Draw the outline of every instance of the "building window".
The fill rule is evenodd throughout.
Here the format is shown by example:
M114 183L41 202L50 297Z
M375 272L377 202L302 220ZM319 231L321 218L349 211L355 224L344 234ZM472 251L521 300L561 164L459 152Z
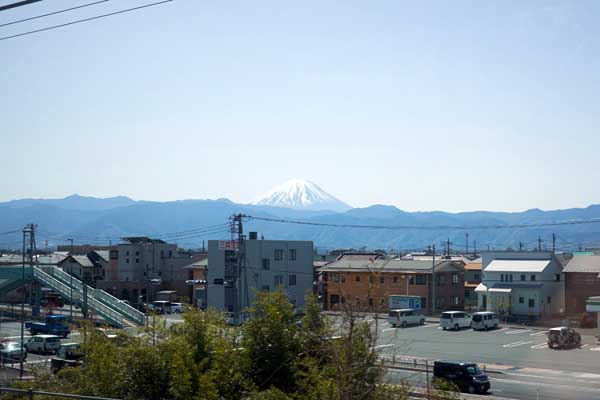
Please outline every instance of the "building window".
M355 278L355 282L359 283L360 281L360 275L356 275Z
M474 276L474 280L476 281L480 281L481 279L481 274L477 273L475 273Z
M289 249L288 252L288 259L294 261L292 260L296 260L296 249Z
M346 279L345 280L345 275L341 274L340 279L341 277L341 282L344 283L345 283Z
M291 286L295 286L296 284L296 275L294 274L290 274L288 277L288 285Z
M129 258L126 258L125 262L128 264L129 264Z
M397 276L393 276L393 282L395 285L398 281L398 277Z
M410 276L409 279L409 283L410 285L414 285L415 284L415 280L414 276Z
M108 257L112 260L118 259L118 250L111 250L110 253L110 257Z
M339 295L335 294L331 294L333 295L330 295L330 303L331 305L335 305L339 304L340 300L340 299Z
M129 256L129 251L126 251L126 256Z
M275 249L274 252L274 259L277 260L282 260L283 258L283 249Z
M501 274L501 282L504 282L504 274Z
M380 277L380 284L384 284L385 283L385 279L383 275L381 276Z
M547 298L547 304L551 304L551 298L549 295Z
M535 299L529 299L528 304L529 308L534 308L535 306Z
M453 304L455 305L459 305L459 296L453 296Z
M532 274L530 278L531 281L536 281L536 275Z
M560 273L556 274L555 275L555 282L560 282L561 278L560 280Z
M283 286L283 276L281 275L275 275L274 278L274 286L275 288L279 288L279 287Z
M268 291L266 292L270 291L270 286L268 285L262 285L261 290L264 291Z
M339 281L339 277L338 273L332 273L332 279L334 283L338 283Z
M135 254L137 256L139 256L139 251L136 251Z
M373 300L372 298L368 298L368 302L369 306L373 306L374 302L373 304Z
M519 297L519 304L524 304L524 297Z
M452 276L452 284L458 284L459 282L459 277L458 273L453 273Z
M140 259L138 258L136 258L136 263L139 263L140 261Z
M510 277L509 281L512 282L513 282L513 275L511 275L513 274L509 275L509 279Z
M526 279L526 278L525 274L521 274L520 276L520 280L523 281L527 280Z
M441 275L437 275L437 282L438 286L441 286L446 284L446 275L444 274L439 274Z
M172 258L172 250L169 250L168 257L171 258Z
M427 307L427 298L425 297L421 297L421 307L422 309L426 309Z
M262 268L265 270L269 270L270 268L270 259L266 258L263 258L262 261Z
M423 274L417 274L416 277L416 285L425 285L426 283L426 276Z

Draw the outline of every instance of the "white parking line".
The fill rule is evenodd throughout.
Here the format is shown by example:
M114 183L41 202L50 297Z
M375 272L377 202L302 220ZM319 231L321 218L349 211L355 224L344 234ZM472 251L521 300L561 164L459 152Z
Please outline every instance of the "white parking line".
M425 328L438 327L439 329L439 325L433 324L427 324L423 325L420 325L419 328Z
M579 347L582 348L582 349L588 346L590 344L585 344Z
M507 334L519 334L524 333L531 332L531 330L528 330L518 329L516 330L505 332Z
M546 332L544 331L541 332L531 333L530 336L541 336L546 335Z
M517 347L533 343L533 341L517 341L519 342L515 342L503 345L504 348L510 348Z
M494 330L490 330L486 332L488 333L495 333L505 331L509 329L510 328L505 327L503 328L496 329Z
M531 346L531 349L543 349L548 347L547 344L548 343L541 343Z
M393 327L391 328L387 328L382 330L382 332L390 331L392 330L396 330L398 329Z
M379 345L372 348L375 349L379 349L388 347L392 347L396 345L392 344L385 344L383 345Z

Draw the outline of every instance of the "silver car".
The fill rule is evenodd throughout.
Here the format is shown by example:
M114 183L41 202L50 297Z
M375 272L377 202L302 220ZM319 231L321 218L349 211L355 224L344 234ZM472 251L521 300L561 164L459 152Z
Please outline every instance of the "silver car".
M4 342L0 343L0 361L3 363L10 363L19 362L21 359L21 353L23 357L23 361L25 361L27 357L27 351L25 347L22 348L21 344L17 342L11 341L13 342Z

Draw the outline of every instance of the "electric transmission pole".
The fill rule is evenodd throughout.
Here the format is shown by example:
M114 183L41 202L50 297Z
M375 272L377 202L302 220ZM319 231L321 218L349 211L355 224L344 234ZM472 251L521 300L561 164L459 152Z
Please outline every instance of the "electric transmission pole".
M435 298L436 300L435 293L435 265L436 267L435 260L435 244L433 244L432 247L432 256L433 254L432 261L432 282L431 280L432 290L431 304L432 310L432 315L435 315L436 309L436 303Z
M466 249L465 253L468 254L469 252L469 233L465 233L466 243Z
M552 235L552 251L554 255L556 249L555 248L556 241L556 237L554 233Z

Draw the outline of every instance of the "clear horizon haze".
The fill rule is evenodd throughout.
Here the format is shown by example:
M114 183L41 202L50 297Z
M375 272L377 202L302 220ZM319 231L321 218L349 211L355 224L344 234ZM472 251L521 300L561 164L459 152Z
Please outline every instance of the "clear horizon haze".
M273 187L294 178L310 179L332 195L356 208L386 203L408 211L519 211L532 208L561 209L600 203L600 169L598 165L600 142L600 3L592 1L401 2L323 1L286 2L202 1L176 0L165 4L0 42L1 72L0 129L2 141L0 202L20 198L60 198L74 193L100 197L123 195L140 200L214 199L225 197L240 203L248 203ZM153 1L118 0L0 28L1 37L145 4ZM43 1L0 13L1 24L87 3L80 0Z

